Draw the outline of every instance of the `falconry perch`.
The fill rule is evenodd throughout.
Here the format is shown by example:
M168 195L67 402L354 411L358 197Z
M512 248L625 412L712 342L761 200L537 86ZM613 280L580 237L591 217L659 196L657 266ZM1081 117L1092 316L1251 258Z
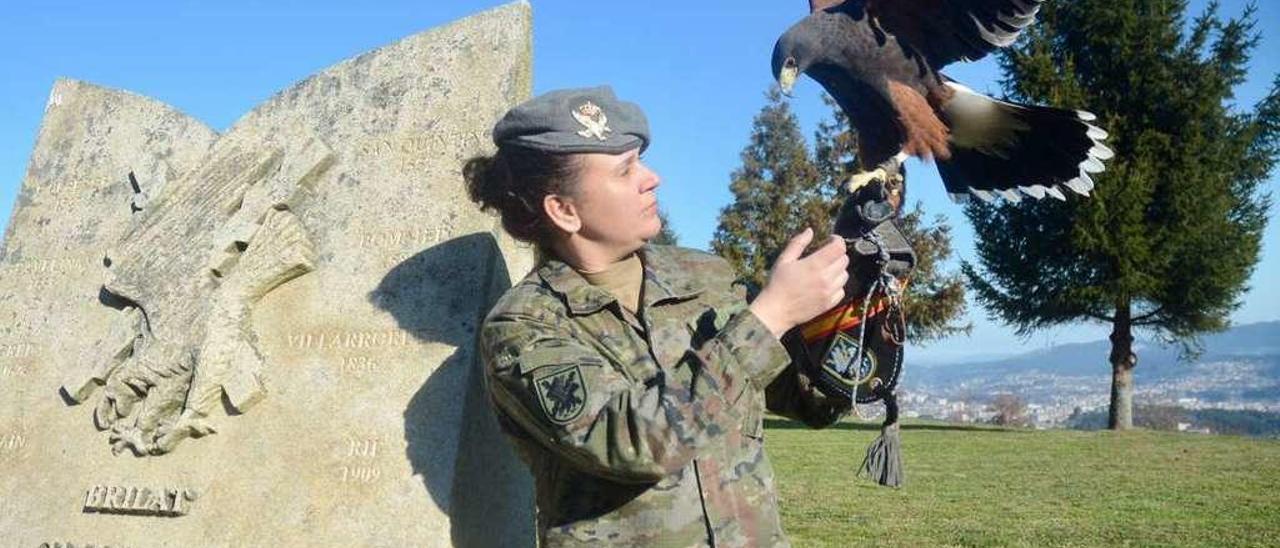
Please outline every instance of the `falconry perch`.
M982 95L946 77L938 71L952 62L976 60L997 49L1012 44L1021 31L1033 22L1042 0L810 0L811 14L785 32L774 47L772 70L784 92L789 92L800 73L814 77L833 97L859 133L859 163L872 171L852 176L850 190L896 173L906 156L935 160L948 193L956 200L972 195L988 201L997 195L1016 202L1021 196L1065 198L1064 189L1087 196L1094 184L1089 174L1101 172L1113 152L1102 143L1107 132L1089 123L1096 118L1088 112L1010 103Z

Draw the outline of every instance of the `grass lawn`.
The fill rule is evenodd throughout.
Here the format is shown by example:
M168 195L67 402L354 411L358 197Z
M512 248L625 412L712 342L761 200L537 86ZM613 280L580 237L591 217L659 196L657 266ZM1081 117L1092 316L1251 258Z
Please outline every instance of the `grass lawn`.
M902 489L889 489L853 475L867 447L879 432L878 424L846 422L825 430L809 430L799 423L774 418L767 421L767 449L777 477L784 526L796 547L821 546L1280 546L1280 441L1224 436L1141 431L1124 432L1040 431L913 421L904 421L902 435L906 480Z

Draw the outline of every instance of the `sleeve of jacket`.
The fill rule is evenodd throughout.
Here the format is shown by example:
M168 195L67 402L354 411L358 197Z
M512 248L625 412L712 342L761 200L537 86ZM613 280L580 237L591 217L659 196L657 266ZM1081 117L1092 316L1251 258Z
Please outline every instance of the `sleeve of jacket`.
M618 482L653 483L685 467L704 445L741 425L743 411L735 406L753 376L786 360L785 349L749 309L732 316L715 336L687 350L674 369L640 382L626 377L587 342L575 337L566 321L551 311L491 314L481 329L480 346L492 399L498 410L526 433L582 471Z
M849 402L842 399L828 397L817 389L809 379L808 354L804 347L804 342L793 328L782 336L781 346L788 357L777 362L778 366L762 371L751 379L755 384L764 389L764 405L775 414L799 421L814 428L821 428L834 424L852 408ZM731 286L743 308L747 307L748 288L740 282L735 282Z
M788 357L778 362L786 366L770 369L752 379L759 386L764 387L767 409L776 414L800 421L811 427L820 428L833 424L852 408L848 401L829 397L817 390L810 380L807 353L797 331L793 329L784 334L781 343ZM734 282L733 286L741 302L746 303L747 292L746 285Z
M804 347L804 343L797 331L793 330L784 335L783 342L791 358L790 364L765 388L766 407L772 412L785 417L800 421L813 428L822 428L835 423L851 409L851 404L847 399L827 396L816 388L811 380L807 352Z

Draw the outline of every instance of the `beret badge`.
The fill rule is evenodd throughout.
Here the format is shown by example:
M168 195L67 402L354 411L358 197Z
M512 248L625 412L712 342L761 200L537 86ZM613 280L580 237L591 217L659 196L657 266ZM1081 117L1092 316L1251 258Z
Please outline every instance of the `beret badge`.
M607 140L606 133L612 132L612 129L607 126L608 120L603 110L598 106L590 101L587 101L572 111L572 115L578 123L586 128L577 132L577 134L585 138L594 137L601 141Z

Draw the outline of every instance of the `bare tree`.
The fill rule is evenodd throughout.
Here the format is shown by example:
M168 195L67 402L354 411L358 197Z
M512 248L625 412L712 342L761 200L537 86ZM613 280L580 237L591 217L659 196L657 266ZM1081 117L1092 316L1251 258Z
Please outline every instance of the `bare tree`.
M989 405L989 409L995 413L992 423L1003 426L1017 426L1022 427L1029 426L1030 422L1027 412L1027 403L1021 398L1015 394L997 394Z

